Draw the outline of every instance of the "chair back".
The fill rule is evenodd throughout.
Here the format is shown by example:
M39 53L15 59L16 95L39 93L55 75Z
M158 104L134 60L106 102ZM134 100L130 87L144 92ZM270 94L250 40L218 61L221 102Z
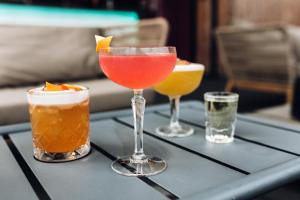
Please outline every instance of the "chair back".
M274 26L272 27L251 27L247 28L225 27L219 28L216 33L221 61L227 76L232 80L266 83L284 84L283 85L292 83L296 74L296 56L293 50L292 46L285 28L281 26Z

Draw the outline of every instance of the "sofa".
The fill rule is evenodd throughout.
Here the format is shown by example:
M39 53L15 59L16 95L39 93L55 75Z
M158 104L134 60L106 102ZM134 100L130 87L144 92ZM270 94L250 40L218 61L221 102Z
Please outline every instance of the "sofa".
M158 23L157 27L161 27L161 21L164 27L168 25L164 19L158 19L142 20L136 24L111 26L109 29L93 27L77 27L22 25L15 25L0 24L0 30L1 34L0 41L0 125L24 122L29 120L27 99L26 98L26 91L31 88L39 86L46 81L57 83L65 82L73 84L79 84L89 87L90 91L90 112L98 112L121 108L130 106L130 99L132 96L132 91L116 84L106 78L99 68L98 63L98 56L95 51L95 47L94 34L100 34L105 35L110 33L109 31L113 30L117 33L121 33L125 28L127 30L125 35L133 35L128 31L128 27L135 33L146 27L145 23L151 26ZM157 34L158 40L150 39L152 43L148 44L153 46L164 45L166 41L166 28L156 30L162 32L161 38ZM148 104L154 101L154 92L150 89L145 89L144 94ZM141 38L136 38L132 46L139 46L149 37L141 36ZM112 45L119 46L116 40ZM123 44L126 39L122 38ZM130 45L129 41L126 45ZM139 34L134 34L138 37Z

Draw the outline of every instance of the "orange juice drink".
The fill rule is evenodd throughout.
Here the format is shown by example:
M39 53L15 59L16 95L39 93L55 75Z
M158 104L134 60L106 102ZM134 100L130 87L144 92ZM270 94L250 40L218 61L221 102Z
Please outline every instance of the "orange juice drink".
M87 88L80 86L75 86L76 90L70 86L58 91L50 89L46 90L42 87L29 90L27 94L29 105L29 110L31 122L34 152L34 156L39 160L50 162L56 162L72 160L79 158L85 155L90 151L89 134L89 94Z

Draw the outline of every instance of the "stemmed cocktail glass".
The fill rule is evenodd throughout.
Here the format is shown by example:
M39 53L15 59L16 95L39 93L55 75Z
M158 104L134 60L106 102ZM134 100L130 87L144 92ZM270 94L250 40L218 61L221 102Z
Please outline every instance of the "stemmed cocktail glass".
M174 69L172 73L163 81L156 85L155 85L154 89L159 93L168 96L170 100L171 112L171 117L169 125L164 126L156 128L156 133L163 136L168 137L185 137L193 134L194 132L193 128L184 124L180 124L178 119L179 115L180 97L188 94L194 91L198 87L201 82L204 72L204 66L200 64L190 63L184 64L177 64Z
M125 87L132 89L135 95L131 98L134 122L134 138L135 142L134 151L132 155L122 157L113 162L111 166L113 170L120 174L128 176L144 176L157 174L165 169L167 165L165 161L157 157L144 154L143 147L143 123L145 104L145 100L142 95L143 89L153 86L167 77L172 71L176 62L176 48L174 47L135 48L131 47L114 47L116 48L100 49L99 54L99 63L103 71L109 79Z

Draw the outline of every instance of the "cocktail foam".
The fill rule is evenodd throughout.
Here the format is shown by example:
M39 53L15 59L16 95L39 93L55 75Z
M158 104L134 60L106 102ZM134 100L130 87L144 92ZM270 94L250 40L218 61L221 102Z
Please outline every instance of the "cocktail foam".
M43 87L36 88L32 89L27 92L27 99L29 103L29 104L40 105L59 105L74 104L82 102L88 99L89 95L89 92L87 88L80 86L76 86L82 88L82 90L77 91L73 90L53 91L43 91Z
M204 70L204 65L200 64L192 63L191 64L183 65L176 65L173 71L173 72L184 71L197 71Z

